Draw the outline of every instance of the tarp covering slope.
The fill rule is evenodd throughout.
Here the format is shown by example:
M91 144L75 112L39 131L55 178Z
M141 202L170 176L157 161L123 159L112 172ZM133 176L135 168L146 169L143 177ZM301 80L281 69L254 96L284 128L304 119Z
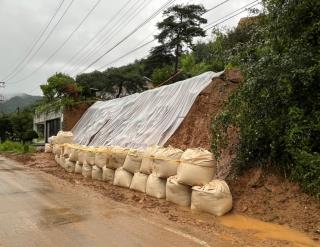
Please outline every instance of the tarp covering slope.
M96 146L106 146L115 145L133 148L146 147L152 145L158 145L163 146L177 129L189 111L197 97L211 82L212 78L220 76L222 73L207 72L198 76L169 85L120 98L107 101L99 101L92 105L84 114L72 130L76 142L83 145Z

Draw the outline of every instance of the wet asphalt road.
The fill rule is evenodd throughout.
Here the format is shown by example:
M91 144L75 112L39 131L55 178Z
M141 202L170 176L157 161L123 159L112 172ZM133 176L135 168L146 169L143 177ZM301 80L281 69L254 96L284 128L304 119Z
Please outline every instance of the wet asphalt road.
M165 221L144 215L141 210L104 198L93 196L88 188L82 189L45 173L31 170L20 165L10 160L0 157L0 246L17 247L39 246L43 247L52 246L65 246L69 247L94 246L186 246L210 246L206 242L193 235L180 230Z

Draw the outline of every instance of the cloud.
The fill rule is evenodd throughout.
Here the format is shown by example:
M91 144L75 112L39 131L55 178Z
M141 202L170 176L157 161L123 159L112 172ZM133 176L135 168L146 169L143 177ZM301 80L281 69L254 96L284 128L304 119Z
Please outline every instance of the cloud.
M68 73L72 72L71 68L79 67L78 72L85 68L94 60L124 37L162 5L166 1L144 0L130 1L130 5L114 18L110 18L129 0L107 1L102 1L80 28L57 54L33 74L32 72L45 62L50 55L59 47L81 21L97 0L74 0L69 10L45 44L31 61L23 66L21 71L13 78L6 82L6 89L0 89L0 93L27 93L37 95L42 93L38 85L45 83L47 78L54 73L62 71ZM53 15L60 1L40 0L30 0L26 1L16 0L0 0L0 29L2 33L0 41L0 80L4 78L24 56L35 40ZM157 31L155 24L161 19L161 15L155 18L98 62L91 69L102 67L138 46L150 40ZM253 1L251 0L241 0L235 1L231 0L205 15L210 23ZM81 53L71 61L69 60L108 22L108 28L101 33L89 49L93 50L105 38L108 42L95 51L94 55L87 57ZM120 66L134 61L147 55L150 48L156 44L153 43L111 65ZM187 3L202 3L207 9L224 1L194 0ZM248 14L244 13L222 24L229 27L236 25L240 18ZM51 27L54 25L71 0L65 0ZM185 3L188 1L176 0L176 3ZM84 62L80 62L82 57Z

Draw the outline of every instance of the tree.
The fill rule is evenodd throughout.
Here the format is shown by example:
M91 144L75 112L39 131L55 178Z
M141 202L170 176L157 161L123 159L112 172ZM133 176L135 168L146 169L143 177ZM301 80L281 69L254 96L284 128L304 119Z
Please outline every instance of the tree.
M71 77L67 75L60 73L58 73L48 78L47 82L48 83L40 86L40 87L45 97L46 101L50 102L56 99L69 98L75 99L80 97L81 88L76 84L74 79Z
M28 140L34 135L31 136L31 132L33 131L33 112L27 109L26 110L20 111L17 112L12 114L11 119L12 128L13 132L13 139L18 140L24 143Z
M199 25L207 23L206 19L201 17L207 10L201 5L189 4L191 5L176 5L171 7L164 11L165 19L157 24L157 26L160 30L160 33L156 37L161 44L171 51L174 51L175 58L174 67L174 71L177 72L178 70L179 58L183 52L184 47L193 48L193 39L196 37L205 37L205 31Z
M12 134L12 125L10 120L10 116L8 115L4 115L0 116L0 142L2 142L9 138Z

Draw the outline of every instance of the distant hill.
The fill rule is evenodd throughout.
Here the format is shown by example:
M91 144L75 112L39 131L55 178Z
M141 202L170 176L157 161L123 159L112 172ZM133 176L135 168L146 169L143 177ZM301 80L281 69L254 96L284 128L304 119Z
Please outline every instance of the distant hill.
M33 104L34 103L38 100L42 98L41 96L34 96L26 94L20 94L15 96L14 96L1 103L0 104L0 113L11 113L15 111L18 107L21 109L22 109Z

